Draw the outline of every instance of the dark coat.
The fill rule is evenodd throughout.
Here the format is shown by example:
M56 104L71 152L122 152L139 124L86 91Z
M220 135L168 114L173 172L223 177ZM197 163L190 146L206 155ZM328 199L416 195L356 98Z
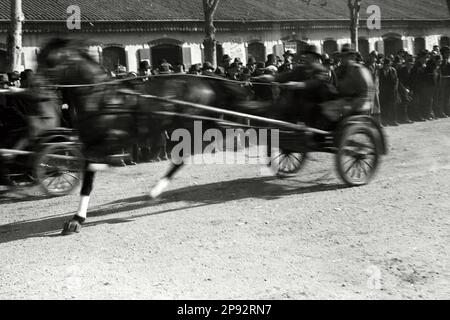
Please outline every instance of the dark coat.
M400 102L399 100L398 89L399 81L398 77L397 72L392 66L387 70L380 70L379 76L380 82L380 88L379 86L380 94L380 99L382 103L391 103L396 104Z

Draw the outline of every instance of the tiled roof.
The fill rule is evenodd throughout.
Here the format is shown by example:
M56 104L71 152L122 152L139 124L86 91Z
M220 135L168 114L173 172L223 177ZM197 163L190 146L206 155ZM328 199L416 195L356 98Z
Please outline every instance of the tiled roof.
M23 8L25 16L28 21L65 21L68 16L67 9L70 5L77 5L81 8L82 20L87 21L168 21L181 20L196 21L203 20L203 13L202 0L23 0ZM348 19L347 0L310 0L310 5L307 4L308 0L221 0L215 17L217 21L273 21L296 20L337 20ZM382 19L405 20L415 19L420 20L450 20L450 15L446 0L363 0L362 18L367 17L366 9L368 5L378 5L381 9ZM0 20L9 20L9 1L1 0L0 5Z

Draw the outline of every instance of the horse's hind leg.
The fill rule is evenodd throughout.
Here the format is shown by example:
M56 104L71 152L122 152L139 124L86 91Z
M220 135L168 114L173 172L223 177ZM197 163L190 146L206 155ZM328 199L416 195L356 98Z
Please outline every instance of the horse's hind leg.
M172 178L184 165L184 163L178 164L176 164L172 163L170 168L167 174L161 179L159 181L156 185L151 191L150 193L150 197L154 199L158 198L168 187Z
M89 163L84 172L81 191L80 194L80 200L78 209L76 213L71 220L65 223L63 228L62 235L68 235L80 232L82 224L84 223L87 217L87 213L90 197L91 192L92 192L95 175L94 171L89 170Z

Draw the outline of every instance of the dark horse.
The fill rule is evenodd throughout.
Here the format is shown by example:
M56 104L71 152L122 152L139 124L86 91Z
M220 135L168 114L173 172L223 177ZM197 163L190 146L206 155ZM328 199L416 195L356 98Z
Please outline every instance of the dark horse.
M123 83L113 82L101 66L89 56L83 44L78 41L65 39L53 39L41 51L38 58L38 74L45 78L48 83L59 86L65 101L69 106L73 118L72 120L83 145L83 152L87 160L82 183L80 202L78 210L74 217L64 225L63 235L79 232L87 216L87 211L96 171L105 164L114 147L135 144L160 134L163 130L181 128L192 128L193 120L175 116L181 114L194 115L203 119L203 130L216 126L216 121L209 119L217 115L184 106L141 98L140 94L149 94L226 109L235 108L249 98L249 90L239 84L224 81L220 78L200 77L180 74L153 78L146 82L135 80L131 83ZM151 197L157 197L166 189L172 176L183 166L183 161L172 165L168 173L152 190Z

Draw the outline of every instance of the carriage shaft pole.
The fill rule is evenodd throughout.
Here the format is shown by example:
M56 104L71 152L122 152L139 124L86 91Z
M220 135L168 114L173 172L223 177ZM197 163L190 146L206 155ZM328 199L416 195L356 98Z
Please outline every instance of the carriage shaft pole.
M281 127L298 131L306 131L319 134L325 135L330 134L329 132L313 128L308 127L304 125L300 125L287 122L279 120L262 117L229 110L204 105L175 99L164 98L152 95L146 95L136 94L143 98L150 99L163 102L176 104L216 113L234 116L245 118L251 120L263 122L268 123Z
M20 155L31 155L35 153L30 151L26 151L11 149L0 149L0 154L5 155L15 155L13 156ZM71 156L60 155L52 154L47 154L46 156L50 158L62 160L78 160L78 158Z

